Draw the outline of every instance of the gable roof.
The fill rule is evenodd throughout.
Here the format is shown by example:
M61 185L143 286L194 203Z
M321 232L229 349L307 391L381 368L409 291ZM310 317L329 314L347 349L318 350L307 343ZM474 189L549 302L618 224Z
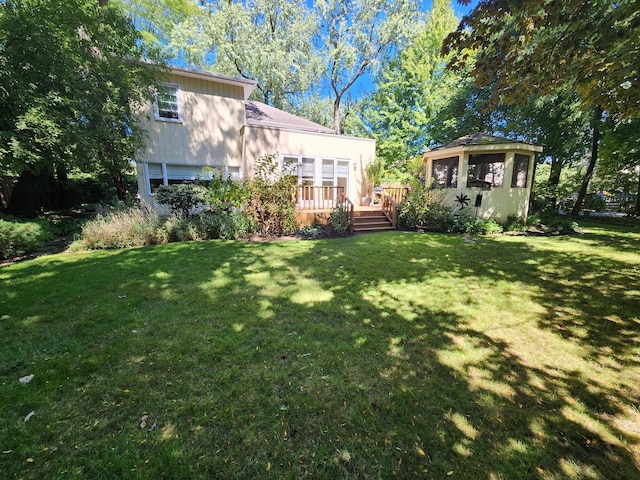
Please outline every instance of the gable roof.
M289 130L320 133L333 134L334 131L324 126L260 102L252 101L245 101L246 123L248 125L280 128Z

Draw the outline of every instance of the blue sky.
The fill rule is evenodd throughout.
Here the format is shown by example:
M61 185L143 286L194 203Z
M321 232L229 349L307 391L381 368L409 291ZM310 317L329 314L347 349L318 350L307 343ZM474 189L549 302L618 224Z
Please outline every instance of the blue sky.
M353 86L349 92L352 98L357 99L373 91L374 87L373 76L369 73L360 78ZM460 19L466 14L472 11L478 2L478 0L471 0L468 6L462 5L455 0L451 0L455 15ZM419 3L420 11L424 13L428 12L431 8L432 0L424 0Z

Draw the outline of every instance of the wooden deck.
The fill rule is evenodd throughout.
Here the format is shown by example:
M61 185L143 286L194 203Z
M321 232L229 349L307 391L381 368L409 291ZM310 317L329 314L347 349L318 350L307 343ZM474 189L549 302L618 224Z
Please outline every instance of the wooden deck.
M355 233L359 232L370 231L391 230L395 229L391 220L387 218L382 209L382 205L377 205L364 207L362 206L355 206L353 212L352 229ZM305 210L301 209L296 211L296 218L299 225L314 225L319 224L324 226L328 225L330 216L332 209L323 209Z
M397 219L397 207L407 193L406 187L401 187L383 190L379 203L371 206L355 206L344 194L344 189L340 187L328 187L300 186L295 200L296 204L296 219L299 225L328 225L331 213L336 206L343 205L349 209L352 232L391 230L396 229Z

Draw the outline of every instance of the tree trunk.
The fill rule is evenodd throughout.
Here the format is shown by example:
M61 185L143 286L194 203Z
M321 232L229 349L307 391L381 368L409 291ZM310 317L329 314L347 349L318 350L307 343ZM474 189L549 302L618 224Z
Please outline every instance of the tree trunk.
M42 210L50 203L51 191L51 186L53 182L52 174L48 171L44 171L37 174L29 172L23 172L16 183L12 194L9 200L7 208L7 213L20 217L31 218L37 217Z
M559 184L563 165L563 161L556 157L552 157L551 168L549 178L547 184L553 192L553 195L548 199L548 203L550 203L554 211L556 209L557 201L557 188Z
M638 166L638 182L636 195L635 204L635 214L639 216L640 216L640 163Z
M595 108L593 120L593 131L590 160L581 185L576 202L571 213L574 217L578 215L582 207L589 183L595 167L597 159L600 131L600 125L603 112L601 107L598 104Z
M71 193L69 190L69 185L68 174L66 166L63 162L59 162L55 167L55 177L53 197L53 203L52 207L56 209L67 209L72 206Z
M6 209L8 205L14 186L16 179L13 177L1 175L0 178L0 208Z
M125 201L127 196L127 183L123 172L115 167L110 167L109 171L112 181L115 187L118 200Z
M334 101L333 116L334 114L334 130L336 134L341 134L341 129L340 108L341 98L340 96L336 94L336 97Z

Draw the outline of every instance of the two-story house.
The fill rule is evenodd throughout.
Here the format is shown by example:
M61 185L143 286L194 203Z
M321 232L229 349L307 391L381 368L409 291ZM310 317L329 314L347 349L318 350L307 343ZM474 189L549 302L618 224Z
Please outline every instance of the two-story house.
M358 205L367 193L364 167L375 158L375 140L337 135L326 127L264 104L247 100L256 86L254 81L205 72L173 67L160 87L156 102L149 106L143 121L148 134L146 147L136 159L140 199L144 203L154 206L153 192L158 186L206 179L213 168L220 169L233 178L252 178L256 160L263 155L277 153L279 161L298 178L299 189L298 202L300 208L328 209L338 195L346 195L353 204Z

